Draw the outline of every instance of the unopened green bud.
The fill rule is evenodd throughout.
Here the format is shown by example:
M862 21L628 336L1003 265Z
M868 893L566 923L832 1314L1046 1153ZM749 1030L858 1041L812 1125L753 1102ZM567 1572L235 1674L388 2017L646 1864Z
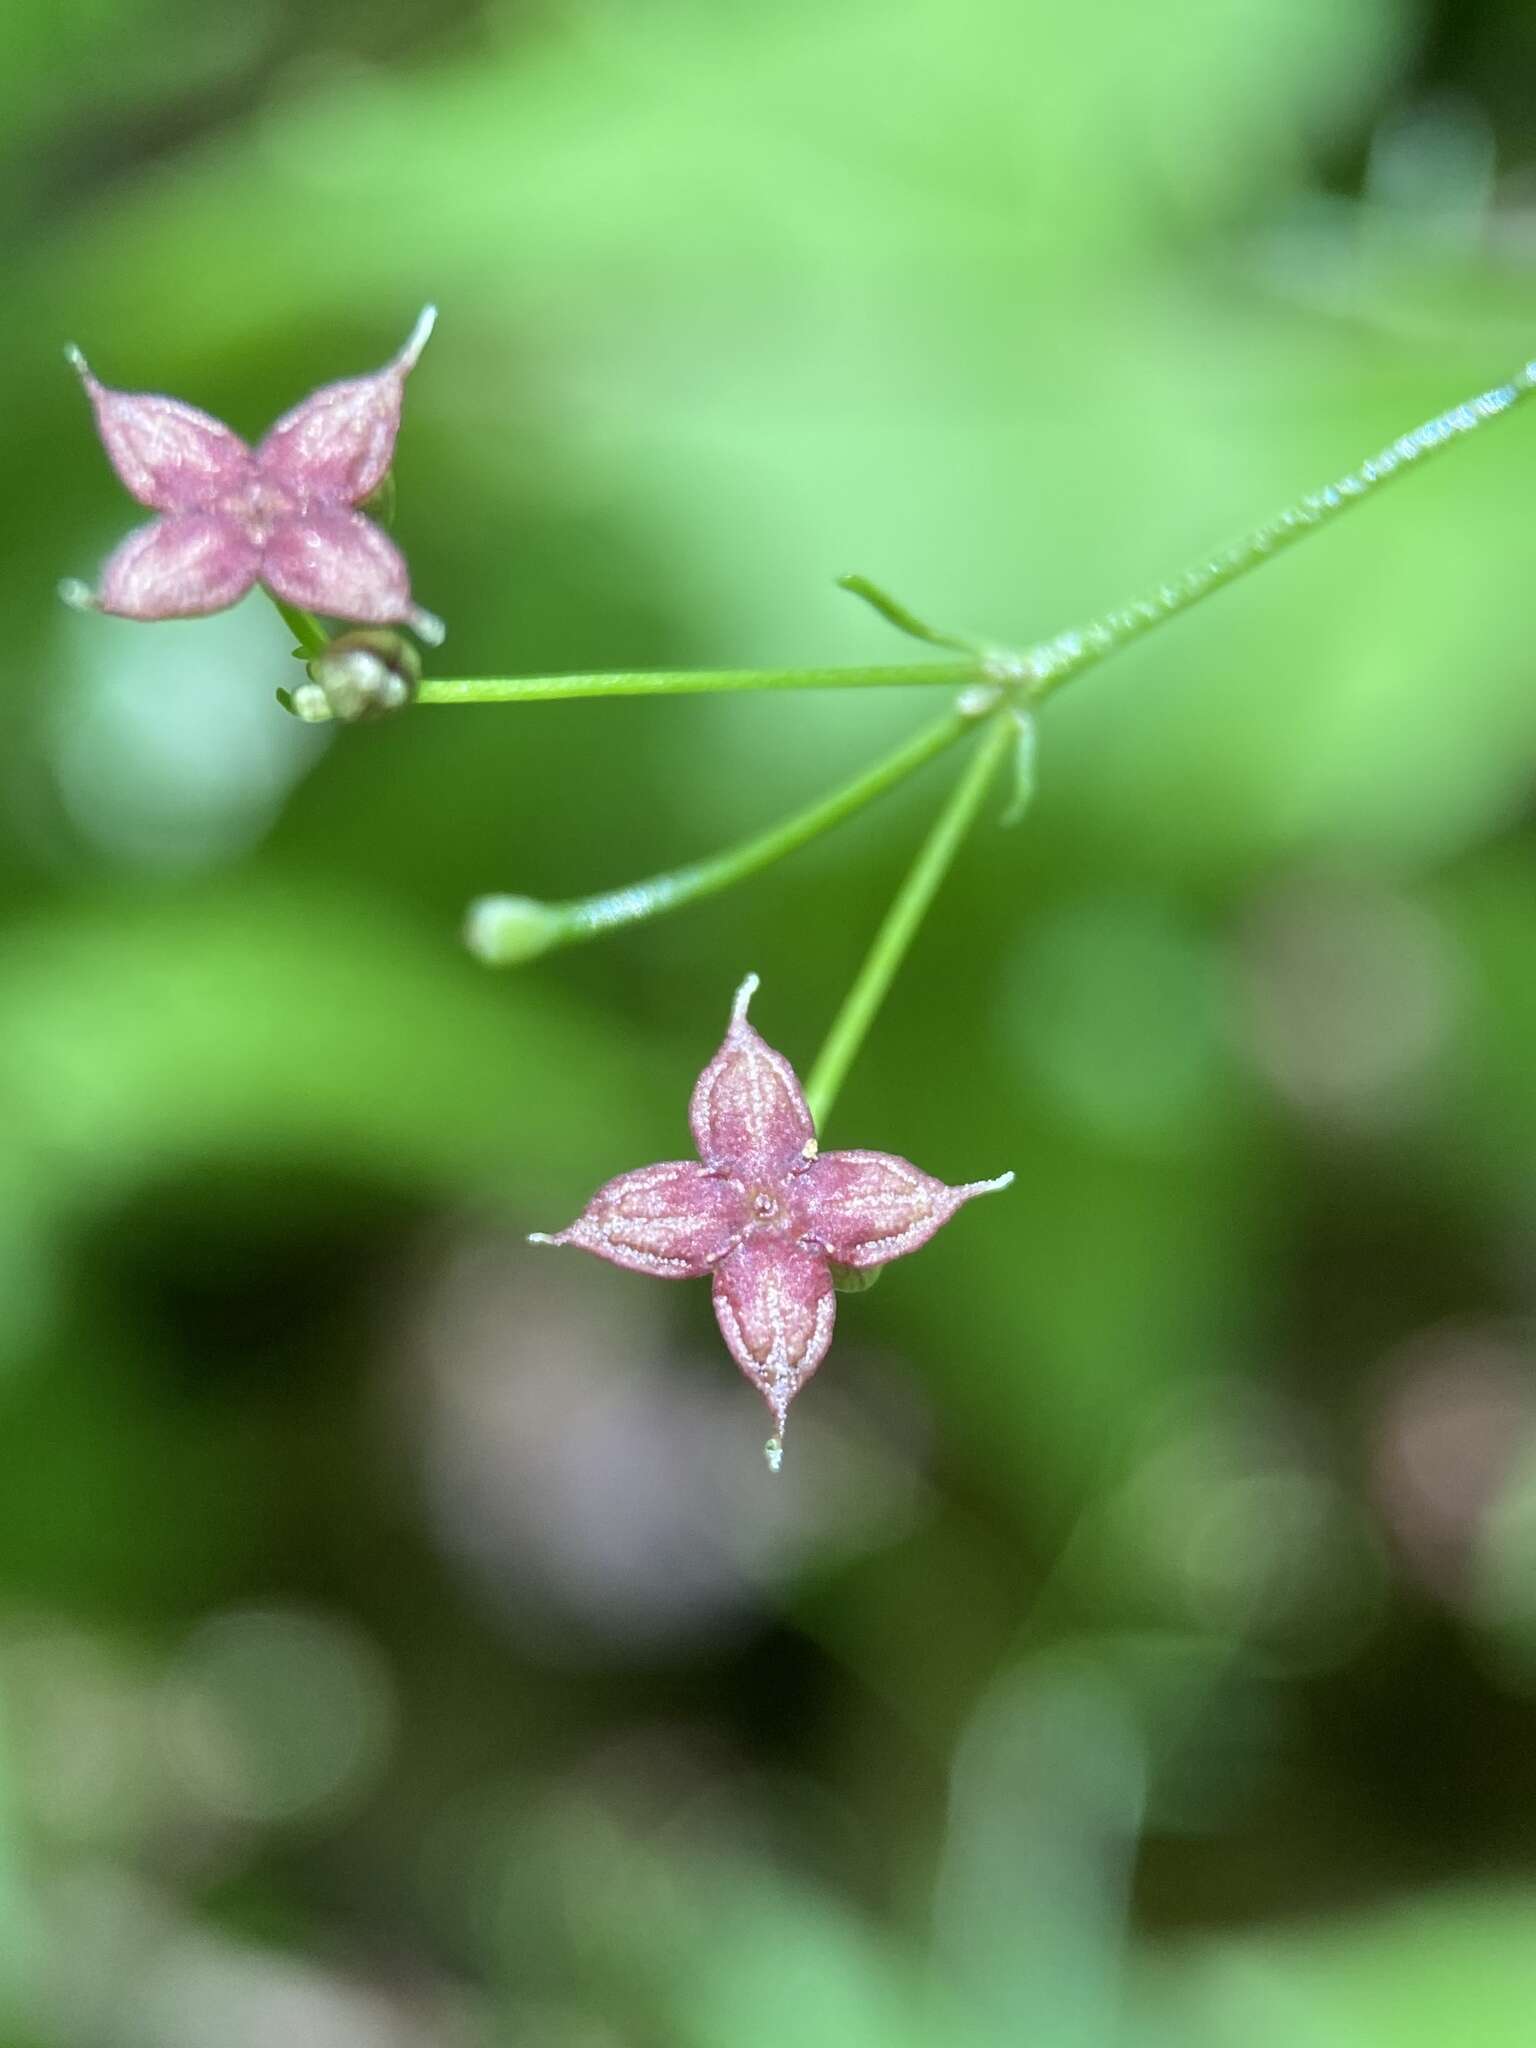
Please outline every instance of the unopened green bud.
M565 934L565 923L554 908L537 900L513 895L497 895L478 898L469 907L464 926L464 940L470 951L488 965L507 966L520 964L537 957L561 942Z
M363 628L341 634L308 663L309 680L291 693L295 713L310 722L334 721L352 723L376 720L406 708L414 699L421 672L420 655L404 636L387 628Z

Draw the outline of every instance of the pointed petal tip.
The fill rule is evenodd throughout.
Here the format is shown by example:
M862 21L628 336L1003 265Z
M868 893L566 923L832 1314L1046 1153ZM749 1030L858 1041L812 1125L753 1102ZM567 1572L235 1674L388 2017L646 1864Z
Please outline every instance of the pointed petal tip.
M559 1247L569 1243L569 1230L558 1233L533 1232L527 1235L527 1243Z
M760 984L760 977L754 972L749 972L737 988L732 1004L731 1019L732 1024L744 1023L747 1018L748 1007Z
M63 352L66 360L87 387L94 385L96 380L81 349L73 342L65 344Z
M760 1391L774 1421L774 1433L769 1442L777 1445L781 1459L783 1451L783 1440L787 1431L787 1420L790 1404L798 1388L780 1381L776 1383L759 1383Z
M699 1075L690 1103L690 1123L700 1158L711 1168L730 1168L758 1181L804 1164L816 1134L801 1086L788 1060L768 1045L748 1018L748 1007L760 984L757 973L749 973L736 990L727 1029L718 1050Z
M963 1191L968 1197L1006 1189L1013 1183L1016 1177L1014 1171L1010 1170L997 1177L967 1184Z
M770 1444L778 1444L778 1456L784 1456L784 1439L788 1434L788 1407L805 1382L793 1374L771 1378L762 1374L753 1374L752 1381L774 1421L774 1433L764 1445L764 1453ZM814 1363L810 1372L816 1372Z
M778 1435L774 1435L764 1444L764 1456L768 1471L774 1475L780 1474L784 1453L782 1438Z
M65 578L57 584L57 594L64 604L73 610L84 613L100 611L100 604L96 595L88 585L79 579Z
M441 646L446 638L446 626L440 618L430 612L420 608L412 608L405 621L412 631L426 646L434 648Z
M403 370L408 371L415 366L434 330L438 313L436 305L430 303L423 308L407 341L397 359Z

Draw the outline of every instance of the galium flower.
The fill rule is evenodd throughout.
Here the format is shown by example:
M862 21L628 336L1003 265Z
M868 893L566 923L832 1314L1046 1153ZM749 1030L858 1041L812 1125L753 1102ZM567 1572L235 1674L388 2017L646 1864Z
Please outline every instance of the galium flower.
M113 390L99 383L78 348L67 351L91 401L100 438L120 479L132 495L161 516L131 533L107 560L96 592L74 581L60 586L66 602L144 621L200 616L230 607L258 582L275 596L297 607L361 625L405 624L434 645L444 636L440 621L412 604L407 564L390 538L356 508L378 490L391 468L406 380L432 332L436 308L426 308L402 350L377 373L324 386L280 418L254 450L220 420L175 398Z
M535 1234L532 1242L575 1246L623 1267L666 1279L712 1277L715 1313L725 1342L744 1375L763 1395L776 1424L766 1452L777 1471L789 1405L829 1350L835 1318L834 1266L865 1273L918 1249L972 1197L1008 1186L1014 1175L951 1187L892 1154L862 1149L819 1153L809 1107L790 1063L765 1043L746 1017L759 978L752 974L738 988L725 1041L694 1085L689 1118L700 1159L663 1162L620 1175L601 1188L573 1224L556 1235Z

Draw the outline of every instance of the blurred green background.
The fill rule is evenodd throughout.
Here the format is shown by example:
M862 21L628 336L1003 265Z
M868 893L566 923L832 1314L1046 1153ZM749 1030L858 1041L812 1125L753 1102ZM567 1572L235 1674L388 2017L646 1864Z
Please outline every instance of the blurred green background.
M451 624L437 674L900 659L899 643L831 583L856 567L951 625L1022 643L1125 599L1536 351L1536 17L1516 0L581 0L577 3L10 0L0 70L4 692L0 824L0 2041L133 2048L549 2048L1436 2047L1528 2044L1536 1995L1536 689L1536 424L1523 414L1065 693L1046 718L1037 813L970 844L838 1106L831 1141L891 1147L952 1180L1016 1167L1020 1180L844 1310L833 1359L798 1407L782 1480L762 1471L763 1411L723 1355L706 1297L524 1247L618 1169L680 1150L686 1093L748 968L768 1039L807 1063L953 762L749 889L653 927L498 978L462 954L457 921L482 890L565 896L644 874L772 821L932 715L913 694L441 710L338 735L300 728L273 701L296 672L271 607L142 629L57 605L132 521L60 352L73 339L110 383L173 390L254 434L314 384L385 361L429 297L442 320L407 400L396 523L422 599Z

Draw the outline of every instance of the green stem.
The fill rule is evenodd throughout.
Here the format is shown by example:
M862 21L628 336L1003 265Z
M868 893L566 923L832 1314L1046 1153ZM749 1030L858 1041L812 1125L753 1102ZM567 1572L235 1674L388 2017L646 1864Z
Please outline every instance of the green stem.
M416 703L446 705L559 701L576 699L924 685L961 685L977 681L980 669L977 659L963 661L850 668L837 667L794 670L708 670L652 671L499 678L429 679L421 684Z
M306 657L312 659L325 652L330 643L330 636L313 615L280 599L268 592L273 604Z
M1008 716L992 715L966 769L935 822L894 899L835 1018L809 1076L805 1091L817 1131L822 1130L852 1063L939 888L978 813L993 778L1015 743L1014 723Z
M1403 435L1336 482L1311 493L1246 536L1132 604L1110 612L1082 628L1067 631L1034 647L1024 658L1025 671L1033 678L1031 696L1038 702L1070 679L1328 524L1415 465L1509 411L1536 390L1536 361L1526 363L1505 383L1464 402Z
M976 719L958 711L924 730L832 794L764 832L707 859L610 891L553 904L515 896L480 897L470 908L466 929L467 944L481 959L492 965L515 965L555 948L591 939L616 928L642 922L724 890L778 860L837 825L888 792L974 729Z

